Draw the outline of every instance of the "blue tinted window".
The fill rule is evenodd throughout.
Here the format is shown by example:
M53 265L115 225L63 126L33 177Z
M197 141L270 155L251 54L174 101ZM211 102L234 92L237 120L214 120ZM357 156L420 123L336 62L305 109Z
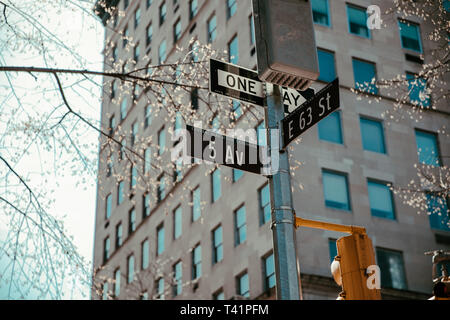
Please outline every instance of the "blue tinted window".
M265 274L264 274L266 290L276 286L276 281L275 270L274 261L274 257L272 253L271 255L270 255L264 259L264 268Z
M386 184L380 183L373 181L368 181L368 190L371 213L374 216L390 219L395 219L394 205L393 201L393 197L392 193L390 189Z
M429 217L430 224L431 228L446 231L450 231L450 213L448 209L448 204L447 200L443 197L433 196L435 195L427 194L427 205Z
M271 220L271 212L270 199L269 184L266 184L264 187L259 190L260 209L261 219L262 224L264 224Z
M403 257L402 253L400 252L377 248L376 253L377 259L377 263L380 268L381 274L381 285L382 287L398 289L407 289L406 280Z
M320 74L318 79L327 82L331 82L336 78L334 54L330 52L319 49L317 51L319 63L319 68Z
M349 193L348 189L347 178L345 174L336 173L323 170L323 185L325 201L325 205L328 207L337 209L350 211L351 207L350 206Z
M311 3L313 18L314 23L321 24L321 25L330 26L329 8L328 4L328 0L312 0Z
M413 73L406 73L406 77L408 81L408 87L410 102L413 104L418 105L424 107L430 107L430 98L427 92L426 84L426 80L422 78L417 78Z
M235 244L236 246L242 243L246 240L246 235L247 231L246 224L246 213L245 206L243 206L236 211L235 212Z
M162 225L157 228L157 255L159 255L164 252L164 236L165 238L164 226Z
M385 143L384 138L384 134L382 122L367 119L361 117L360 120L363 149L369 151L381 153L386 153Z
M257 129L257 144L261 146L265 146L266 144L266 134L265 121L263 121L257 126L256 131Z
M416 140L418 152L419 161L424 164L429 165L436 166L440 166L440 158L436 134L416 130Z
M214 202L218 200L220 198L221 194L221 176L220 169L216 169L212 174L212 202Z
M375 64L356 59L353 59L353 68L354 74L355 88L365 92L376 94L379 92L376 86L376 71Z
M228 46L229 62L233 64L237 64L238 62L239 57L238 46L238 38L237 36L233 36L235 37L229 42Z
M318 125L319 135L319 139L339 144L343 144L342 130L341 125L340 112L335 112L330 115L324 119L320 121Z
M356 35L367 38L370 38L370 32L367 26L367 16L366 9L364 9L348 5L347 6L347 10L349 26L349 32Z
M332 263L333 262L335 257L338 255L337 250L336 240L334 239L329 239L328 243L329 247L330 263Z
M419 52L421 53L422 51L422 47L420 37L419 26L415 24L409 22L405 22L399 21L399 27L402 46L403 48Z
M244 174L243 171L242 171L238 169L234 169L232 170L233 172L233 182L237 182L243 175Z
M246 273L238 277L238 291L237 293L242 296L248 298L250 297L249 286L249 281L248 274Z
M227 16L228 18L232 17L235 13L237 9L237 1L235 0L227 0Z
M213 252L212 256L213 264L222 261L223 257L223 235L222 226L220 226L213 230L212 236L213 234Z

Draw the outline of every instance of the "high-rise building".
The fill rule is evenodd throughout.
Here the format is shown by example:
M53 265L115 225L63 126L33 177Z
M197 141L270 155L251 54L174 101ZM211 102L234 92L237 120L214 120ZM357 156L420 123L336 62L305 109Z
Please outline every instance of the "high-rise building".
M274 298L275 279L269 190L266 177L227 168L203 164L187 169L177 166L170 170L171 133L185 123L172 111L170 102L156 113L154 106L158 97L170 92L153 92L151 98L142 90L117 79L105 78L101 118L102 128L124 144L121 148L103 138L100 152L94 253L95 287L92 292L92 299L110 298L129 299L203 299ZM345 0L311 0L320 71L320 78L312 87L319 88L336 77L340 79L341 109L304 134L289 152L291 165L297 168L292 180L294 205L297 216L329 222L365 227L373 242L380 271L383 298L422 299L432 296L431 259L423 253L435 249L450 249L450 230L444 216L419 214L391 191L390 186L404 186L416 176L415 162L438 166L449 164L450 140L438 130L450 122L448 107L422 111L420 122L407 118L388 122L381 116L396 103L385 91L369 84L372 78L381 79L403 74L412 77L421 67L421 53L427 61L430 42L424 36L425 25L414 16L402 21L394 15L379 31L368 29L366 8L373 3L385 9L387 1ZM124 72L181 60L176 45L196 51L190 40L195 39L218 50L227 50L229 62L256 70L255 40L251 1L233 0L146 0L125 1L106 1L109 8L118 8L123 14L101 12L106 29L105 71L132 58L136 65L123 65ZM331 278L330 263L336 252L335 240L343 235L336 232L299 228L296 235L303 299L335 299L340 291ZM218 98L220 108L234 111L237 126L263 128L263 110ZM205 122L217 129L218 121L212 112L206 110L204 97L215 98L192 88L181 93L193 112L203 112ZM365 82L369 83L365 89L380 100L373 103L373 96L358 98L352 89ZM195 76L170 65L166 72L178 80ZM417 99L425 84L419 82L410 92L411 100ZM126 161L140 154L137 162ZM144 147L149 140L154 147ZM188 62L197 62L194 55Z

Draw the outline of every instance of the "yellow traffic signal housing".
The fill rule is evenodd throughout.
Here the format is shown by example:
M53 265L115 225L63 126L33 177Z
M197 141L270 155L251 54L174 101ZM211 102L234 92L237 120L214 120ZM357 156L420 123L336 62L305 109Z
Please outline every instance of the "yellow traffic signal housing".
M338 255L336 256L331 268L334 277L337 283L342 286L343 292L340 293L341 299L350 300L380 300L381 296L379 287L371 285L370 276L380 276L367 273L369 268L376 265L373 247L370 238L364 233L356 232L349 236L338 239L336 243ZM376 267L374 272L378 272Z

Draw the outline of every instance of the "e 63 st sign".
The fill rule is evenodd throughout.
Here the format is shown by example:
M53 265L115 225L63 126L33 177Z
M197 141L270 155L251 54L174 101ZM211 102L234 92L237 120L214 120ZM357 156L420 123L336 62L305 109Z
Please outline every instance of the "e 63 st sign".
M294 140L303 133L336 110L340 107L339 90L339 81L338 78L322 89L311 99L302 104L302 105L281 121L283 139L282 148L284 149Z

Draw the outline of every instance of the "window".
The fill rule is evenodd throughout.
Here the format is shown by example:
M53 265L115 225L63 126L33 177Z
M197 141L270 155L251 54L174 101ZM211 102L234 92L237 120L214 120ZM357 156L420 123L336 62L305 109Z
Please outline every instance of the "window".
M244 297L248 298L250 297L249 286L249 281L248 274L246 271L245 273L237 277L237 294Z
M354 79L355 83L355 88L364 92L372 93L373 94L377 94L378 90L376 86L376 68L374 63L368 62L353 58L352 62L353 62Z
M121 144L121 146L119 152L119 160L123 160L126 150L126 142L127 142L125 138L122 138L120 142Z
M146 290L144 293L143 291L140 295L140 300L148 300L148 293Z
M191 20L197 15L198 11L198 1L196 0L190 0L189 3L189 20Z
M181 206L179 206L174 210L173 215L173 233L174 239L178 239L181 236L182 232L182 210Z
M261 224L264 224L271 220L271 212L270 199L269 184L267 184L260 189L259 190L259 204L260 218Z
M165 1L160 5L159 10L159 24L160 26L165 22L167 10Z
M151 0L146 0L146 9L148 9L151 5L153 1Z
M329 250L330 262L331 263L333 262L335 257L338 255L337 248L336 239L328 239Z
M182 129L182 125L183 117L180 111L177 111L176 114L174 125L174 132L177 132L177 130Z
M275 271L274 258L273 253L268 256L264 258L263 259L263 263L264 277L265 283L264 281L265 290L275 287L276 281Z
M237 182L243 175L244 173L242 170L236 169L233 168L232 171L233 178L233 182Z
M329 7L328 0L312 0L311 3L313 19L314 23L319 24L326 26L330 26L330 22Z
M127 260L127 283L129 283L133 282L134 278L134 255L130 255Z
M158 147L159 147L158 151L159 155L162 155L164 153L165 149L166 136L165 132L165 128L163 127L158 133Z
M200 187L198 187L192 191L192 221L196 221L200 218L201 214L201 191Z
M128 234L130 235L132 233L136 230L136 212L134 208L129 211L129 223Z
M370 32L367 26L367 16L366 9L350 5L347 4L347 11L349 26L349 32L356 35L367 38L370 38Z
M255 39L255 32L254 19L253 14L249 16L249 20L250 34L250 44L253 45L254 45L256 40Z
M233 64L237 64L239 59L238 44L238 38L236 34L228 44L228 54L229 62Z
M199 107L198 89L196 88L194 89L192 89L190 95L191 102L191 106L193 110L197 110Z
M433 229L445 231L450 231L450 215L449 211L448 202L445 198L430 194L427 194L427 204L428 212L429 216L430 226Z
M200 278L201 274L201 247L199 243L198 245L196 245L192 251L192 279L194 280Z
M144 174L148 174L150 172L151 166L151 147L149 147L145 149L144 154Z
M114 115L113 114L110 118L109 125L109 135L112 136L113 136L116 125L116 120Z
M402 48L407 49L421 53L422 53L422 46L420 36L420 30L418 25L410 22L404 21L399 21L399 29L402 47Z
M106 165L107 165L106 171L107 169L106 176L106 177L110 177L112 174L114 161L114 157L113 155L109 155L109 159L108 157Z
M165 238L164 226L162 223L157 229L157 255L159 255L163 253L164 251L164 236Z
M245 206L243 206L234 212L235 233L235 246L237 246L242 243L245 242L246 238L247 229L246 226L246 213Z
M173 36L174 44L180 39L181 35L181 21L179 18L174 25L173 28Z
M243 114L241 104L239 101L233 100L232 105L233 116L232 120L238 120L242 115Z
M124 120L126 118L127 114L127 99L125 96L122 101L120 110L121 120Z
M129 4L129 0L124 0L124 10L127 9L127 8Z
M165 288L164 287L164 278L159 278L157 282L157 299L162 300L166 299L165 298L164 293Z
M166 40L163 40L160 45L159 47L158 54L159 52L158 60L159 64L161 64L165 62L166 58Z
M149 194L148 192L143 195L143 219L144 219L150 215L150 192Z
M392 192L389 187L388 184L374 181L369 179L368 182L368 189L369 199L371 211L372 216L375 216L394 220L395 216L394 201Z
M108 287L108 283L106 280L103 284L102 291L102 300L108 300L109 298Z
M128 42L129 32L128 27L127 25L124 29L122 39L122 47L125 48L127 46Z
M137 43L134 48L134 60L136 64L139 60L140 56L140 45L141 44ZM137 87L136 88L137 90ZM137 95L136 96L137 98Z
M257 133L257 144L260 146L266 146L267 142L266 141L266 131L265 122L264 120L256 127Z
M152 41L153 31L152 23L151 23L147 26L146 33L146 46L149 46L150 45Z
M430 107L430 97L427 92L427 83L425 79L417 77L415 74L407 72L406 74L406 78L408 81L408 89L410 101L412 104L421 106L425 108Z
M223 231L222 226L219 226L213 230L212 233L212 242L213 246L212 251L212 264L215 264L223 260Z
M214 299L212 300L225 300L223 289L220 289L220 290L214 293L212 298Z
M141 269L144 270L148 268L149 264L149 240L147 239L141 243Z
M113 99L116 97L117 87L117 81L113 80L111 84L111 89L110 98ZM111 129L111 126L110 127Z
M131 190L135 188L137 183L137 170L135 166L133 165L132 164L130 171L130 188Z
M175 297L181 294L182 292L182 262L180 261L173 266L174 281L173 290L173 296Z
M135 12L134 23L134 28L136 29L139 25L141 18L141 11L139 7Z
M318 56L319 68L319 72L320 74L318 80L324 81L327 82L331 82L336 78L335 61L334 53L326 50L318 49L317 52Z
M363 149L369 151L386 154L386 152L383 125L381 121L371 120L360 116L360 121L362 141Z
M433 133L423 132L425 131L416 130L416 145L417 143L418 156L420 163L427 165L436 166L440 166L441 164L439 149L438 144L437 135Z
M116 237L115 248L116 250L122 245L123 241L123 233L122 224L120 223L116 225Z
M110 193L106 198L106 208L105 219L109 219L111 217L112 205L112 196Z
M124 196L124 181L120 181L118 185L118 191L117 204L119 205L123 202Z
M214 15L208 20L207 25L208 31L207 29L208 39L208 43L212 43L215 39L217 35L217 25L216 16Z
M212 202L215 202L220 198L221 194L221 173L219 168L218 168L211 174L212 180Z
M158 183L157 196L157 202L159 203L163 200L164 200L166 195L165 190L165 180L164 175L161 175L158 179L157 185Z
M347 175L342 173L338 173L325 170L322 171L323 181L323 186L325 201L325 205L330 208L349 211L351 210L349 193L347 179Z
M120 281L121 276L120 269L116 269L114 273L114 295L116 298L119 297L120 293Z
M397 251L390 250L378 248L376 249L377 263L380 268L381 274L381 285L382 287L398 289L407 289L406 280L403 257L402 253Z
M104 239L104 243L103 260L103 264L105 264L109 258L110 256L110 238L108 237Z
M237 8L237 1L235 0L227 0L227 17L228 19L232 17L236 12Z
M152 121L152 116L151 112L152 110L151 105L147 105L145 109L145 114L144 127L145 129L149 127Z
M343 144L343 137L342 132L340 112L338 111L331 114L327 117L320 121L318 125L319 137L320 140L326 141L338 144Z

